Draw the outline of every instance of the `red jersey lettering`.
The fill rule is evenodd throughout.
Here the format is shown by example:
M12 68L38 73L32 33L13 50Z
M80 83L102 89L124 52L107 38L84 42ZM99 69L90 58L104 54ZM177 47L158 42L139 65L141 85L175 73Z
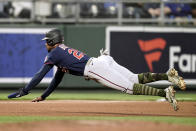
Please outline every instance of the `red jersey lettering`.
M79 60L84 57L84 54L83 53L78 51L79 50L72 49L68 49L68 53L70 54L74 54L72 55Z

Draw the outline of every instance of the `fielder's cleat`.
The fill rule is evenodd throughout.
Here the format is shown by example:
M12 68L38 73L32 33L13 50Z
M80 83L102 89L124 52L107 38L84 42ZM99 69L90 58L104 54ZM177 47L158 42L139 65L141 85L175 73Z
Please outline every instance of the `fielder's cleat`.
M186 89L186 85L183 78L179 76L177 71L173 68L169 69L167 73L168 77L168 80L179 87L181 90L185 90Z
M175 92L176 92L173 88L173 86L170 86L164 90L166 93L166 99L170 104L171 102L171 104L173 107L176 112L179 108L177 102L175 98Z
M23 96L29 94L29 92L24 91L24 88L20 88L18 92L13 93L8 96L9 99L14 98L22 97Z

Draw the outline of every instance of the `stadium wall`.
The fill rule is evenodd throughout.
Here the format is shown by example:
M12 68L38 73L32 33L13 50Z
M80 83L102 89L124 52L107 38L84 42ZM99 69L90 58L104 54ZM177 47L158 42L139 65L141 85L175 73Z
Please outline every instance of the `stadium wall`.
M195 37L189 37L195 35L195 31L191 30L191 34L185 35L183 34L183 30L179 30L179 28L173 28L175 33L175 39L171 38L166 41L171 40L173 42L167 42L166 46L163 44L165 39L159 39L162 35L159 31L154 28L153 33L145 33L144 27L108 27L104 25L59 25L58 27L63 31L65 38L64 43L69 46L77 49L82 51L90 56L99 56L99 50L106 47L110 52L113 57L122 65L128 68L136 73L152 71L152 67L156 72L165 72L169 66L169 62L167 58L169 55L169 44L181 45L181 52L184 54L188 54L192 58L191 65L195 67L194 59L196 53L195 51L196 47L194 43L188 44L190 40L195 41ZM57 26L51 25L47 26L35 25L30 26L25 24L23 28L15 26L11 27L7 26L0 28L0 49L2 50L0 53L0 87L20 87L25 85L41 66L44 60L44 57L47 53L44 46L44 42L39 40L44 36L44 32ZM66 74L63 79L63 80L59 86L63 88L86 87L92 88L97 87L103 87L93 81L85 81L83 77L73 76ZM158 45L155 50L146 51L140 47L138 40L145 42L149 40L154 40L163 43ZM156 59L150 64L146 61L145 56L151 53L155 53L158 52L165 52L159 57L160 63L156 63ZM47 79L43 80L39 87L47 86L51 79L55 71L55 69L48 74ZM196 72L191 72L184 74L194 81L195 76ZM168 34L167 38L174 35L166 32L162 34ZM108 29L115 34L110 36ZM184 67L186 68L186 61L184 61ZM129 66L130 62L135 67ZM191 71L195 71L195 69L191 67ZM113 46L109 47L108 44L113 44ZM137 29L131 31L127 29ZM173 54L180 54L180 52L177 52ZM179 73L183 76L183 71ZM121 31L125 28L125 32ZM178 40L177 44L174 40ZM113 42L108 40L113 39ZM137 55L135 54L132 53L137 52ZM28 63L29 58L31 61ZM118 29L116 30L110 30L112 29ZM124 54L126 56L121 56ZM163 68L160 65L162 64ZM150 29L151 27L147 27ZM128 34L124 34L128 32ZM184 60L187 58L183 58ZM176 68L176 62L175 65Z
M92 57L100 56L99 55L99 50L103 48L105 48L105 26L97 26L99 25L91 26L87 25L85 26L81 25L83 26L65 26L64 29L65 41L64 43L71 47L82 51ZM61 84L62 87L93 87L100 87L100 85L99 85L93 81L85 81L83 77L79 77L70 75L65 75L62 83Z
M95 25L84 25L80 26L60 25L57 27L53 25L49 26L30 26L24 25L22 29L21 27L16 25L11 27L9 26L4 26L0 28L0 43L1 41L0 47L1 51L0 56L1 61L0 62L0 88L9 87L18 87L25 86L26 83L30 81L33 76L39 69L42 65L44 60L44 56L48 53L47 52L44 46L44 41L41 41L41 39L44 35L44 32L46 32L52 28L59 28L63 31L65 38L64 43L71 47L82 51L90 56L99 56L99 50L105 47L105 26ZM63 87L94 87L101 86L93 81L85 81L83 77L72 76L66 74L63 80L59 86ZM50 81L56 69L50 72L46 79L42 80L41 84L38 85L39 87L46 86Z

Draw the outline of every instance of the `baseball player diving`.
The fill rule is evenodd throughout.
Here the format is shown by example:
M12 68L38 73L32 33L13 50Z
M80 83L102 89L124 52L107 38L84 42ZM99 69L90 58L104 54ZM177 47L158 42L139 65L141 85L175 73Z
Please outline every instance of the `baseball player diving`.
M159 89L151 87L144 84L161 80L166 80L176 85L181 89L184 90L186 87L185 83L182 77L178 76L177 71L173 68L169 69L167 73L153 73L149 72L147 73L135 74L130 71L124 67L120 65L110 56L109 56L107 51L100 50L101 55L98 57L90 57L82 52L75 49L69 47L63 44L63 37L60 30L56 29L53 29L46 33L44 38L42 40L46 41L45 45L48 51L48 53L46 57L43 65L40 70L36 73L29 83L23 88L16 92L9 95L8 98L16 98L24 96L28 94L30 90L40 83L40 82L44 77L54 66L58 67L54 77L48 87L40 97L35 98L32 102L37 102L45 100L55 89L61 81L65 73L66 73L78 76L83 76L88 79L93 80L105 86L127 93L133 95L147 95L165 97L168 102L170 102L176 112L179 108L177 102L175 98L175 92L172 85L167 88L163 89Z

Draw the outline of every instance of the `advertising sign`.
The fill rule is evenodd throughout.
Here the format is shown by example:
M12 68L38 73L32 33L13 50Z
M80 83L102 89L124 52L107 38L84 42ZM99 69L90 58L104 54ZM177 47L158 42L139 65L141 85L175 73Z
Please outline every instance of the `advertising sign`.
M135 73L148 72L161 73L166 72L169 68L173 67L178 71L179 75L183 76L188 84L196 84L196 29L184 28L160 27L108 27L106 30L106 47L109 51L111 56L113 56L116 61L127 68L131 71Z
M46 29L22 28L4 28L0 29L0 83L28 83L35 73L39 71L44 62L45 57L47 53L47 51L45 47L45 41L41 41L41 40L44 36L44 34L50 29ZM53 75L53 71L52 71L47 74L47 76L42 81L42 83L48 83L51 79Z

